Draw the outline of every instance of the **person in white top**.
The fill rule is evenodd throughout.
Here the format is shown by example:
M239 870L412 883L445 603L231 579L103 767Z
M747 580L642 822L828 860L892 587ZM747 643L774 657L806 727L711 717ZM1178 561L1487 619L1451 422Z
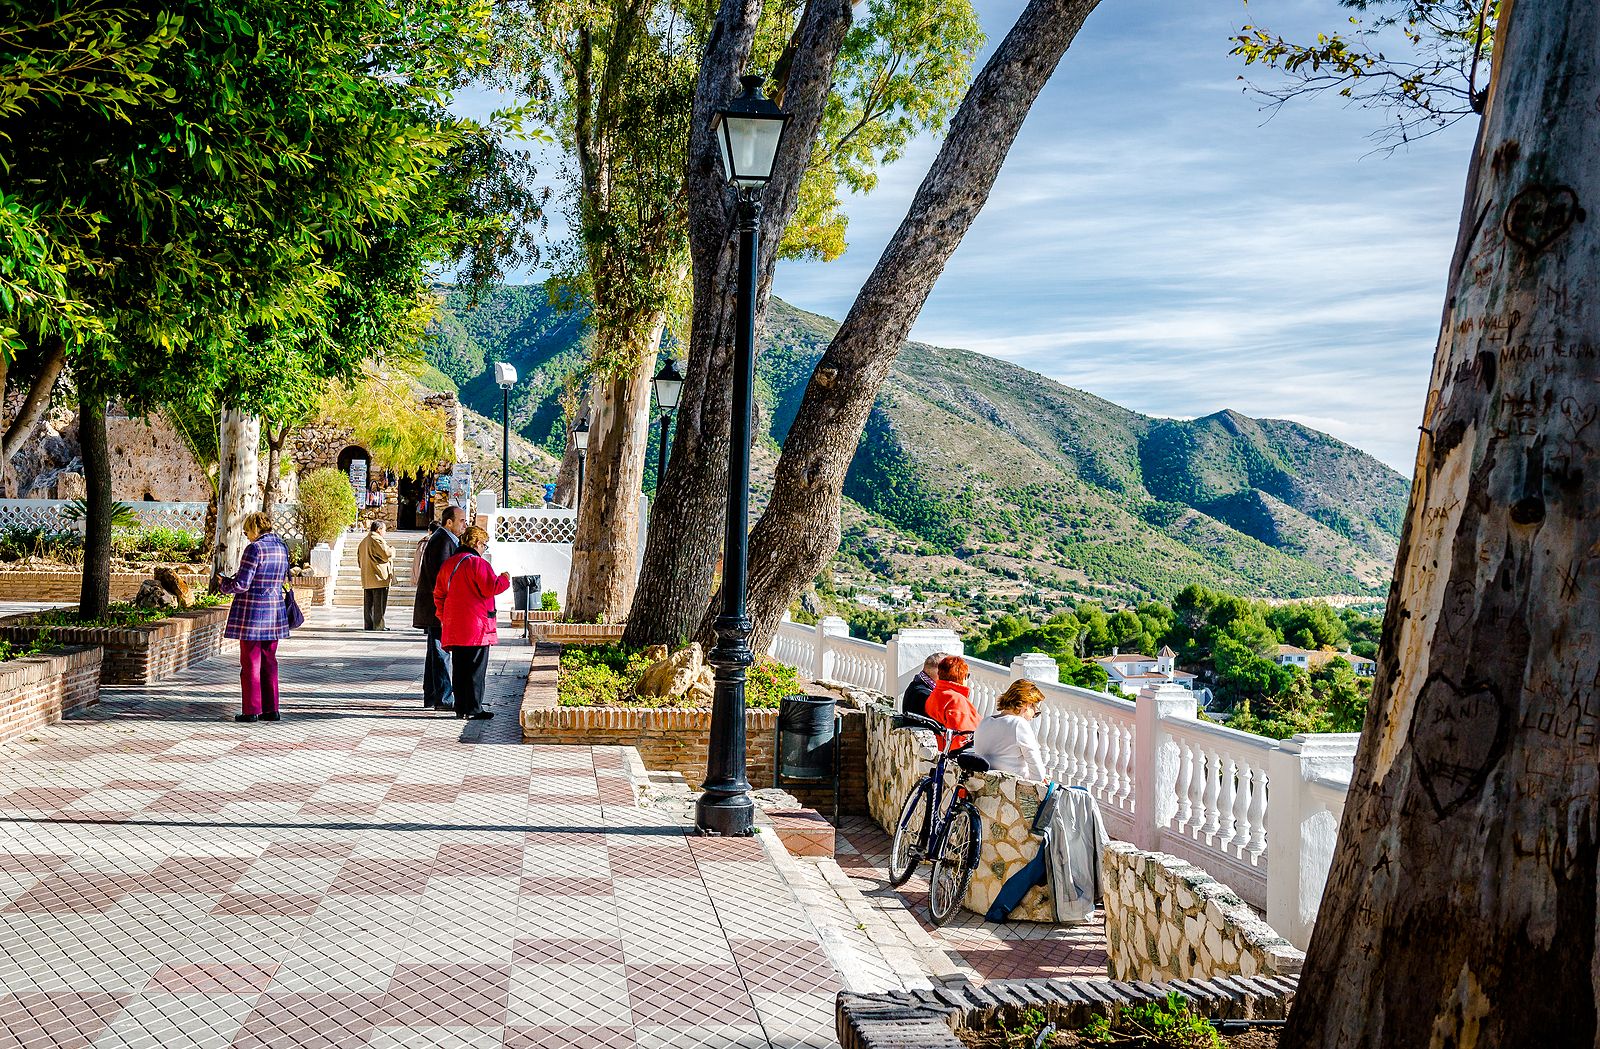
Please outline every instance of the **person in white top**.
M1028 680L1018 680L997 698L996 713L982 720L976 730L972 748L974 753L988 762L991 769L1012 774L1027 780L1043 781L1049 779L1037 737L1031 724L1044 697L1038 686Z

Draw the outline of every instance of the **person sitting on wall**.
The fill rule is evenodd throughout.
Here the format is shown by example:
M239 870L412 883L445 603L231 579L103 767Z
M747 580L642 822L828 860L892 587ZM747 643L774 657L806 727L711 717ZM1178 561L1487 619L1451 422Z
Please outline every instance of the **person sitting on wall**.
M967 684L970 670L967 663L961 656L947 655L938 664L938 680L927 701L926 710L929 718L956 732L972 732L977 728L980 718L970 699L970 690ZM941 749L945 748L941 738Z
M904 691L902 702L902 712L927 717L927 701L936 684L939 664L946 653L936 652L927 656L921 669L913 678Z
M1008 773L1027 780L1044 781L1049 779L1037 736L1031 723L1037 715L1044 695L1035 683L1025 680L1013 682L998 698L996 713L982 720L976 730L973 742L973 752L986 760L992 770Z

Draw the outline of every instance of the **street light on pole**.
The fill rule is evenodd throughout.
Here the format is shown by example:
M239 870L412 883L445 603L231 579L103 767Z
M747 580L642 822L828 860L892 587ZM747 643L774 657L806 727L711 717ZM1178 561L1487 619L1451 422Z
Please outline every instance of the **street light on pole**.
M660 417L661 429L658 451L658 468L656 478L656 498L659 499L661 487L668 461L668 440L671 418L678 405L685 378L677 370L675 361L669 358L667 362L652 380L658 405L662 413Z
M748 643L752 625L746 612L749 482L754 373L754 340L760 216L762 209L759 193L771 177L788 116L762 94L763 76L741 76L742 93L715 113L711 129L717 141L725 175L738 190L738 245L736 319L728 493L720 612L715 624L718 641L708 658L716 670L705 790L696 804L696 826L701 834L744 836L753 833L754 806L746 773L745 683L747 669L755 659Z
M574 502L574 510L580 508L584 482L585 462L589 436L589 420L586 413L572 431L572 439L578 455L578 466L577 487Z
M494 366L495 380L502 390L503 395L502 412L502 481L501 504L502 508L509 508L510 503L509 494L510 481L509 452L509 391L517 381L518 373L513 364L498 361Z

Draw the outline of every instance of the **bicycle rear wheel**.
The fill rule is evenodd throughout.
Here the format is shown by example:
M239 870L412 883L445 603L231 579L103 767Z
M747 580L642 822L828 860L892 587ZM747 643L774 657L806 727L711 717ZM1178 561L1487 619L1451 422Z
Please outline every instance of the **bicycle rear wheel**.
M924 778L913 787L904 804L893 838L888 869L890 886L898 887L908 880L927 851L927 835L932 807L932 779Z
M982 837L981 817L973 805L965 801L953 810L933 862L930 878L930 916L934 926L942 926L952 917L960 905L978 861Z

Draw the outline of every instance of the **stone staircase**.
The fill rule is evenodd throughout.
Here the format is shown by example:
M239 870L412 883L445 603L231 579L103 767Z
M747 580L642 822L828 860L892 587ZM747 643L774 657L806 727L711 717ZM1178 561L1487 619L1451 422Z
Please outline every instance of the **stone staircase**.
M393 575L389 596L387 621L391 627L410 625L410 613L415 601L415 589L411 583L411 571L417 544L425 533L418 531L392 531L385 536L394 548ZM363 597L357 551L364 534L352 533L345 541L342 559L339 565L334 600L334 607L361 608Z

